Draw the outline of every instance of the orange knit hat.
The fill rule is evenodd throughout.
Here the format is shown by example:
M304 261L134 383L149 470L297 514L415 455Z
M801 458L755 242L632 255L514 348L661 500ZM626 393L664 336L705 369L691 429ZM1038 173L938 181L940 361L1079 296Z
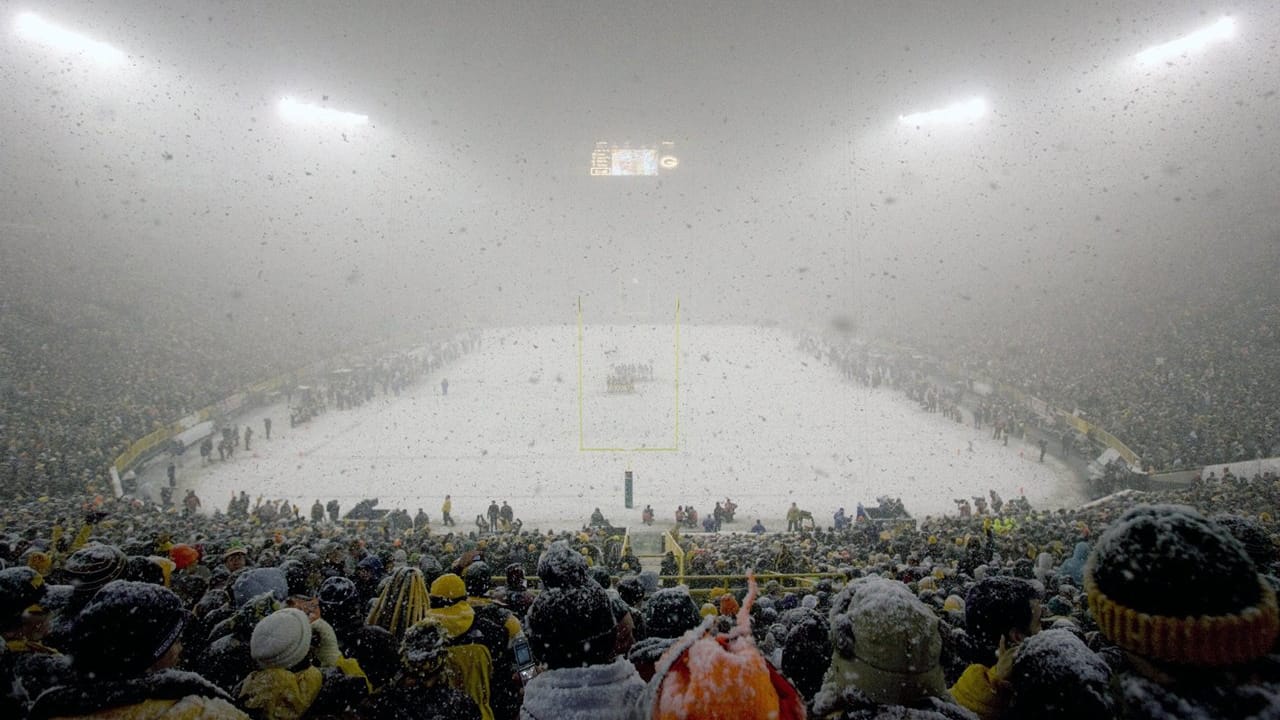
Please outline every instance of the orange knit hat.
M724 635L711 635L712 618L708 618L671 646L658 663L646 697L651 709L649 716L655 720L748 720L755 718L774 720L802 720L805 716L803 701L793 686L769 664L756 647L750 632L749 612L758 591L754 574L749 574L749 594L738 613L736 628ZM725 692L725 688L734 688L734 692Z

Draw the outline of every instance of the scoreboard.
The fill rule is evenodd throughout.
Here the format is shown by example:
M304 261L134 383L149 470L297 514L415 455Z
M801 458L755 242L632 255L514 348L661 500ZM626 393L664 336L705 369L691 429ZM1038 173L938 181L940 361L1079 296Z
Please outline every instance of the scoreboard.
M606 141L597 141L592 151L589 176L612 177L635 176L658 176L675 170L679 165L679 159L675 153L675 144L671 141L664 141L654 144L633 146L628 143L620 145Z

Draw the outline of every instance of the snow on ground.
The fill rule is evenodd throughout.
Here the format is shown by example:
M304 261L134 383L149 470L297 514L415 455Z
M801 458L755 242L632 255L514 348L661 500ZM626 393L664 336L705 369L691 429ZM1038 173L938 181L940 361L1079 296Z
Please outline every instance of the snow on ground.
M800 352L788 333L765 328L686 326L679 327L678 442L674 326L585 326L580 360L577 326L490 329L477 350L396 398L380 396L356 410L332 411L292 429L284 406L261 409L238 420L255 428L252 451L202 469L191 452L179 472L180 487L195 487L208 509L223 506L234 491L293 501L307 512L314 499L339 498L344 512L362 497L378 497L382 507L424 508L435 525L445 493L453 495L455 521L466 531L491 500L509 501L528 529L580 528L596 506L615 524L636 524L644 504L651 503L661 521L669 522L677 505L694 505L703 516L727 495L739 504L737 529L744 529L759 516L770 530L785 528L784 511L793 500L827 524L836 508L875 503L878 495L900 496L915 516L956 512L953 500L997 490L1006 500L1024 492L1035 507L1074 506L1086 499L1072 474L1049 458L1040 465L1036 448L1014 439L1004 448L990 434L924 412L895 390L866 388L844 381L836 370ZM652 363L655 381L637 383L634 395L608 395L605 390L611 364ZM622 472L635 471L635 509L624 509ZM260 418L273 417L273 438L266 442ZM154 484L163 467L144 475L145 484ZM439 380L449 378L448 396L441 395Z

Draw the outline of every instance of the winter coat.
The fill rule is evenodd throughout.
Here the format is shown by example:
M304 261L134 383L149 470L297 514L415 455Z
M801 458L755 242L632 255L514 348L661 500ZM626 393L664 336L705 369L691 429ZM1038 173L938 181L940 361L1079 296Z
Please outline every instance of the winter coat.
M75 677L68 658L53 651L44 651L43 647L19 641L9 641L0 655L0 675L5 681L0 687L0 712L9 717L20 717L41 693L47 689L74 681Z
M397 683L370 697L357 711L358 717L369 720L380 720L384 718L395 718L399 720L480 720L482 714L474 701L464 693L447 685L413 686Z
M1008 684L996 679L991 668L976 663L969 666L950 690L952 696L958 704L971 711L983 720L997 720L1003 716L1010 697Z
M472 628L453 639L448 649L448 665L452 674L454 687L464 692L475 702L479 709L483 720L493 720L494 716L490 700L491 696L492 659L480 633Z
M296 720L321 714L327 711L338 711L362 701L366 690L363 676L349 676L339 669L309 667L296 673L282 668L262 669L249 674L237 689L236 696L242 706L250 710L254 717L266 720Z
M233 689L244 676L246 670L257 666L251 657L249 642L244 642L231 635L227 635L216 640L200 655L194 664L194 669L211 682L227 690Z
M338 641L339 650L342 655L357 663L375 689L390 679L397 671L399 665L398 644L390 633L382 627L365 625L358 620L355 624L342 628L334 628Z
M519 715L522 720L625 720L631 716L645 690L645 684L627 659L619 658L610 664L548 670L534 677L526 686L524 702Z
M976 720L977 716L960 706L937 698L927 698L914 707L878 705L855 687L847 686L835 688L825 684L814 700L811 717L826 720Z
M323 675L318 668L311 667L299 672L293 672L280 668L262 669L249 674L237 689L237 698L242 706L254 712L255 717L271 720L296 720L304 716L319 695L323 682Z
M657 662L669 647L676 641L672 638L650 637L636 642L632 647L627 658L632 664L644 682L648 682L654 675Z
M1173 687L1166 687L1135 673L1118 673L1112 679L1112 694L1117 702L1118 717L1128 720L1181 720L1185 718L1259 719L1276 717L1276 698L1280 696L1280 680L1276 679L1277 658L1273 656L1252 670L1261 671L1259 676L1237 677L1208 670L1193 684L1189 681Z
M111 720L192 720L206 718L212 720L248 720L248 716L231 704L229 695L194 673L172 670L166 670L145 675L139 678L100 680L80 679L74 683L54 688L41 695L31 710L30 718L42 720L49 718L107 718Z

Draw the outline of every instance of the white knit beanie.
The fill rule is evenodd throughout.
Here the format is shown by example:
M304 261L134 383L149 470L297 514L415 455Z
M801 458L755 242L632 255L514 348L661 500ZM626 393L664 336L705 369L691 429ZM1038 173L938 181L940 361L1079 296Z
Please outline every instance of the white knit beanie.
M251 636L250 647L252 657L264 668L279 668L288 669L301 662L307 655L310 650L312 631L307 615L300 610L294 608L280 609L264 618L256 625Z

